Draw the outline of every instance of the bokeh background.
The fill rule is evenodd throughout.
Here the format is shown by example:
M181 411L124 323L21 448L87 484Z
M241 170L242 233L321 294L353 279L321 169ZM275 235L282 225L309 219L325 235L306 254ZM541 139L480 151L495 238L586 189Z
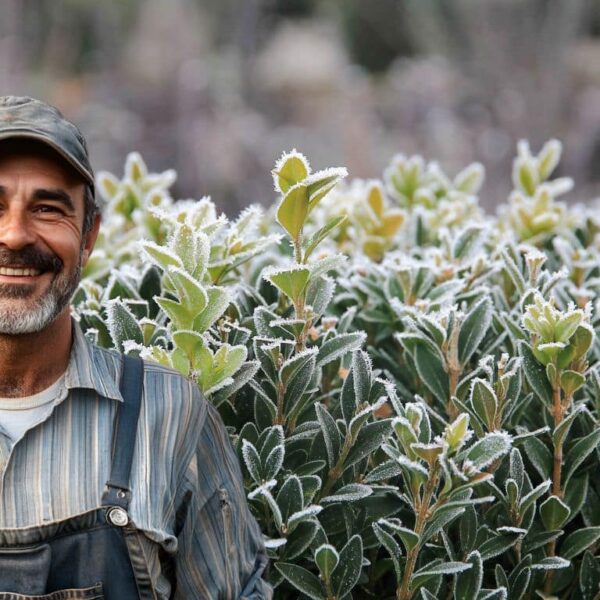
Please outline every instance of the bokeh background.
M139 150L152 170L176 169L179 176L173 190L174 197L197 198L209 193L220 209L232 216L249 203L271 204L275 198L269 171L282 152L294 147L308 155L314 168L344 164L352 177L378 177L394 153L421 153L452 173L475 159L485 163L487 175L480 202L490 211L509 194L511 162L518 138L529 138L535 151L549 137L559 137L566 145L560 172L576 178L570 201L591 201L600 194L600 0L101 0L1 0L0 5L0 94L36 95L56 105L81 126L88 139L95 168L121 174L128 151Z

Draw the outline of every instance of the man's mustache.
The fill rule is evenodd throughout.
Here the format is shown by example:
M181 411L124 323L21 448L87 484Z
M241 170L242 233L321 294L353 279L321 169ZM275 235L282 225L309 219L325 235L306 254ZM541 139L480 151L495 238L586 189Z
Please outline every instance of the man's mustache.
M4 248L0 247L0 267L27 267L34 268L42 272L57 272L61 270L63 266L63 262L58 256L44 253L33 247L26 247L17 252Z

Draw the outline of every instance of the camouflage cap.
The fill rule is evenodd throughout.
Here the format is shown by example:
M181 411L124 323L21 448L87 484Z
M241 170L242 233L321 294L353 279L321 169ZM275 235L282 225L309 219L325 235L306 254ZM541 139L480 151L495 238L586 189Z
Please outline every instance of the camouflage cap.
M41 101L28 97L0 96L0 140L16 138L36 140L46 144L52 148L72 166L86 181L94 193L94 175L90 163L85 139L78 128L64 117L56 108Z

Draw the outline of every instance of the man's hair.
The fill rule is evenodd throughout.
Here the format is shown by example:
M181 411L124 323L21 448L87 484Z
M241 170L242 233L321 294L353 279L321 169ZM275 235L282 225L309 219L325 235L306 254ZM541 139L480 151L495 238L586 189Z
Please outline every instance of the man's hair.
M90 186L86 184L84 190L84 207L83 236L85 236L91 231L96 215L100 212L97 204L95 200L93 192Z

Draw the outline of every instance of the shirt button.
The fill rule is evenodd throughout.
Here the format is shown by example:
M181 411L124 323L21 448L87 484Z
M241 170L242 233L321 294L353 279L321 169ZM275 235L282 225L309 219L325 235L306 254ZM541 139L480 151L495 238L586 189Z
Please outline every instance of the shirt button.
M119 527L123 527L127 525L129 521L128 513L123 509L119 507L115 507L110 510L108 514L108 518L112 524Z

